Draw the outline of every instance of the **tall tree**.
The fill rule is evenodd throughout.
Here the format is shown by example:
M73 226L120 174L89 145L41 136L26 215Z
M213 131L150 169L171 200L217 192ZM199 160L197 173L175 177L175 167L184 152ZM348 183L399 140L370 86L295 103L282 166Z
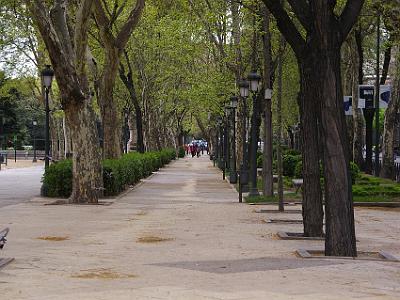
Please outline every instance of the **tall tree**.
M114 1L114 6L112 10L109 9L106 2L99 0L93 0L96 23L99 27L99 31L105 54L104 62L99 81L99 92L98 103L100 108L104 133L103 142L104 147L103 152L104 157L109 158L115 158L120 156L122 152L121 141L121 128L118 116L117 106L114 100L113 91L120 64L120 58L129 39L132 33L139 21L145 4L145 0L137 0L135 5L130 12L127 19L115 33L113 29L117 26L116 22L121 16L127 3L125 0L121 6L118 5L118 1Z
M55 0L50 10L42 0L25 0L28 6L44 41L50 57L61 94L62 106L65 112L67 121L70 126L74 152L73 157L73 190L70 199L71 203L97 202L102 186L101 162L99 148L99 142L96 129L95 116L91 105L92 99L86 70L87 66L86 61L89 22L92 9L93 0L83 0L78 2L76 10L71 8L72 4L62 0ZM76 16L71 16L70 11L76 11ZM70 20L75 20L74 25Z
M337 1L314 0L316 1L294 0L288 1L295 15L306 33L305 39L279 0L263 0L277 21L278 27L294 51L298 61L301 77L301 90L299 99L302 117L302 130L309 133L313 126L320 129L325 183L325 201L326 227L325 254L332 256L357 256L351 186L347 137L343 109L343 96L341 84L340 55L341 46L356 21L363 4L364 0L348 0L338 16L336 13L337 9ZM311 150L308 147L313 136L308 135L305 139L303 154ZM308 111L314 112L308 120L304 118ZM303 169L305 182L308 174ZM318 154L313 159L318 161ZM307 165L307 160L302 163ZM318 139L313 139L314 143Z

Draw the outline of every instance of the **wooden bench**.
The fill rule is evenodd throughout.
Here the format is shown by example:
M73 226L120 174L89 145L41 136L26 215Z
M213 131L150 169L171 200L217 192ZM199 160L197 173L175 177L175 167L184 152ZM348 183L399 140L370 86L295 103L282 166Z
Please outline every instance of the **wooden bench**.
M292 182L294 186L296 189L296 195L301 188L302 188L303 184L303 179L292 179Z

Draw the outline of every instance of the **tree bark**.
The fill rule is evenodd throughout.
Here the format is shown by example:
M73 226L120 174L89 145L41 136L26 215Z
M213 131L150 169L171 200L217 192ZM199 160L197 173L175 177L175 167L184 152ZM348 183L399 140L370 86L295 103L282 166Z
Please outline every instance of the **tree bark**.
M266 101L263 112L264 133L263 166L263 195L268 196L273 196L273 150L272 119L272 98L270 101ZM271 69L272 63L271 37L270 28L270 14L267 8L263 6L262 13L262 19L263 33L262 37L263 45L263 68L264 70L263 75L264 89L272 89L272 73Z
M382 162L382 166L380 176L385 178L394 179L395 177L394 159L395 155L394 151L395 143L395 136L396 126L398 123L398 111L400 107L399 103L400 99L400 55L398 50L396 54L396 59L393 90L392 93L391 100L385 113L384 128L383 136L382 155L383 157Z
M299 96L299 104L301 120L301 124L302 154L303 189L302 196L302 210L303 218L304 236L312 236L319 237L323 236L323 218L322 195L320 179L320 164L319 162L322 157L320 156L319 137L319 126L318 119L319 109L317 100L319 96L316 86L319 75L314 68L314 60L305 60L300 66L300 75L301 80Z
M306 31L306 38L299 32L282 4L280 0L263 0L275 17L279 29L291 46L295 53L299 64L301 77L301 85L300 100L303 126L320 125L325 185L325 209L326 223L325 256L357 256L356 245L349 160L347 139L343 108L343 96L341 84L340 54L341 46L356 21L364 2L363 0L347 0L339 17L335 13L336 1L314 0L316 1L294 0L288 1L298 20ZM309 151L308 145L318 139L311 140L310 136L307 137L309 128L302 128L303 134L303 150L304 166L310 163L305 156ZM308 108L312 112L305 121L303 116L309 114ZM305 185L306 179L310 174L305 174ZM316 108L317 112L312 113Z
M356 29L354 34L355 36L354 42L352 41L350 42L351 46L352 62L352 96L353 118L353 140L352 146L353 160L360 168L364 166L363 147L363 119L362 110L358 108L358 101L359 103L358 95L359 85L363 83L363 53L362 40L361 29Z
M105 50L106 54L106 63L102 71L99 87L99 96L98 101L100 109L104 135L103 138L103 157L108 159L113 158L119 158L122 154L122 136L121 121L119 117L115 101L114 102L113 91L114 87L119 65L119 51L113 48L107 49L107 46Z
M99 152L99 146L94 115L91 111L91 101L87 77L85 71L85 55L87 47L87 33L92 4L92 0L82 0L77 7L75 19L75 29L73 33L67 25L68 3L60 0L56 0L53 9L49 10L42 1L36 0L26 1L47 48L54 70L61 96L62 106L65 112L67 121L70 127L74 153L73 158L73 191L70 199L71 203L98 203L99 191L102 190L103 182Z
M137 0L135 5L132 9L127 19L123 24L120 30L114 35L112 31L113 24L115 20L113 20L114 15L109 17L106 12L108 10L103 7L102 1L98 0L93 0L94 4L94 11L101 38L105 49L105 64L103 67L100 82L98 103L100 108L102 119L104 136L103 139L103 156L106 158L117 158L121 156L122 152L122 144L121 125L118 116L117 105L114 100L113 95L113 90L118 70L121 55L134 29L138 23L145 4L145 0Z
M129 92L131 103L135 110L136 133L137 135L136 139L137 141L137 151L141 153L145 152L144 140L143 131L143 116L142 111L137 95L135 87L133 80L133 74L132 67L130 62L129 57L126 51L124 51L125 57L128 68L128 72L129 73L125 74L125 70L122 64L120 65L119 72L120 78Z
M101 156L100 152L94 113L90 105L90 97L81 105L69 108L65 110L67 123L70 124L70 129L74 152L73 155L73 173L77 175L73 177L73 188L72 193L69 199L70 203L97 203L91 199L98 199L102 194L102 177Z

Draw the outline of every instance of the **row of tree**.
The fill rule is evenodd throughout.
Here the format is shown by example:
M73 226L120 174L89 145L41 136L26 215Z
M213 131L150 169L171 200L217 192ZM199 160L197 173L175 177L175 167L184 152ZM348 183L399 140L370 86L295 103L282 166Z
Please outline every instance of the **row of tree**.
M350 0L346 1L214 0L171 0L83 0L77 1L1 0L2 24L0 47L12 76L36 74L49 60L55 70L57 85L52 94L52 134L61 136L65 142L64 152L74 151L74 189L71 202L96 202L102 189L100 159L121 156L123 140L121 127L126 119L131 135L135 135L136 149L141 152L168 146L181 146L185 132L198 133L213 144L217 116L222 115L224 105L232 94L237 94L237 84L249 71L257 70L262 73L263 83L261 94L268 88L275 89L273 101L265 102L261 95L256 102L257 109L252 119L264 141L263 190L265 195L273 195L272 164L272 146L274 138L281 139L285 126L290 137L292 126L300 122L303 157L304 188L303 197L304 235L309 236L323 236L323 198L325 199L326 249L328 255L356 255L351 187L348 169L350 159L362 164L362 140L363 116L359 110L354 110L351 127L347 126L343 113L343 94L353 95L353 107L357 107L357 85L365 82L376 53L373 49L376 13L381 14L385 25L382 34L386 51L396 49L398 21L398 0L372 1ZM386 112L385 129L384 166L391 167L393 146L393 133L398 101L393 101ZM253 107L240 100L236 128L240 133L245 125L242 117ZM242 136L237 134L237 158L240 166L243 146ZM324 167L324 188L320 180L320 160ZM38 99L43 99L43 90L31 89ZM102 129L100 136L96 126L100 119ZM392 51L392 56L398 60L398 52ZM104 149L98 149L100 138ZM391 77L397 83L398 74ZM386 62L383 69L390 70Z

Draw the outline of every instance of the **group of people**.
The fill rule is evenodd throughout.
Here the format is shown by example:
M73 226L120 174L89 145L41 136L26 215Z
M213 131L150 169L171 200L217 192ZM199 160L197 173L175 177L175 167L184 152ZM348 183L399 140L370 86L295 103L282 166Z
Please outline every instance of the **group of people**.
M189 144L186 144L184 145L186 153L188 156L189 154L193 157L198 156L196 157L200 157L200 155L203 155L205 151L208 155L209 153L208 146L207 142L203 141L193 141Z

